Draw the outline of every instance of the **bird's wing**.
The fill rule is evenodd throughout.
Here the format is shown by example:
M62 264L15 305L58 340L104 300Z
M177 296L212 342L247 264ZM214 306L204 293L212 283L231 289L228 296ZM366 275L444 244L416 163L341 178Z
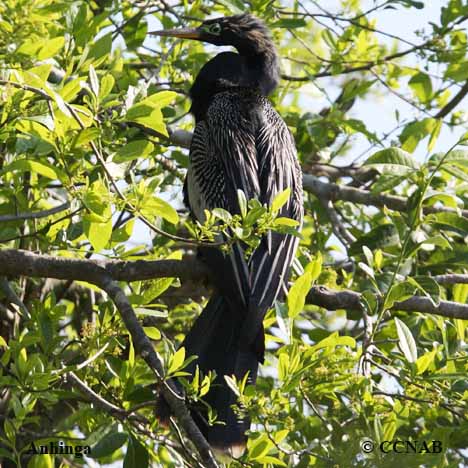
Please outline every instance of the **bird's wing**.
M260 190L260 201L270 206L277 194L288 188L292 191L290 197L280 211L279 216L293 219L299 222L298 230L302 227L303 213L302 174L297 158L294 140L289 130L283 120L265 98L263 123L256 135L256 147L258 162L258 174ZM261 327L264 315L279 294L281 287L287 282L290 266L294 258L299 241L298 237L292 235L275 232L270 232L264 237L249 261L249 269L251 273L250 297L248 318L244 325L243 338L246 342L252 342Z
M186 182L186 193L192 214L203 223L205 209L222 208L233 214L240 213L237 190L242 190L248 200L259 196L255 139L252 127L241 115L237 107L238 103L229 93L222 93L215 98L208 111L206 120L197 123L192 140L190 152L190 162ZM241 305L244 311L248 302L250 275L242 246L235 244L230 255L225 257L216 249L200 249L205 259L216 272L223 272L224 277L219 279L218 287L234 304Z
M199 221L203 223L205 219L204 209L212 210L213 208L226 206L225 187L225 179L219 159L215 157L209 142L209 131L205 120L196 124L191 143L190 152L190 163L188 169L184 187L185 195L185 201L189 204L192 215Z

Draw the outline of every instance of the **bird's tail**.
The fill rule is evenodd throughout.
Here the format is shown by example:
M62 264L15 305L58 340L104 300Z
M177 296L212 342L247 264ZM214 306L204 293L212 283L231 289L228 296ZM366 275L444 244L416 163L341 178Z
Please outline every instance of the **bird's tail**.
M224 377L233 375L238 379L242 379L248 373L249 382L255 384L258 368L258 363L262 358L264 338L262 328L255 343L247 349L241 345L240 334L245 316L241 311L233 311L226 299L216 293L210 300L187 335L182 345L186 351L186 356L195 355L199 357L190 364L188 371L193 374L197 365L204 374L211 370L216 372L216 377L207 395L203 398L217 414L217 422L210 426L207 422L207 414L206 407L192 408L192 416L203 434L214 450L236 457L240 456L245 448L246 439L245 432L250 426L250 420L246 415L241 416L233 410L232 406L236 404L237 397L227 384ZM160 398L158 409L158 417L163 422L171 414L164 400Z

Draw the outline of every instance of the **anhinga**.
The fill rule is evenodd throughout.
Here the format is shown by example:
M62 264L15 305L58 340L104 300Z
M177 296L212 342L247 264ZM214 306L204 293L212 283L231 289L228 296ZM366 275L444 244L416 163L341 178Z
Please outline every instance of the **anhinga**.
M248 13L234 16L207 20L195 29L164 30L151 34L199 40L216 45L230 45L236 47L238 53L223 51L203 66L190 91L196 124L190 150L190 162L184 187L185 199L194 218L203 222L205 209L223 208L233 214L239 213L238 190L242 190L247 199L257 198L262 204L270 205L275 196L287 188L291 190L291 197L278 214L296 220L302 225L303 212L302 193L302 175L297 159L294 141L285 123L266 98L276 87L279 81L279 61L275 46L264 23ZM208 426L202 412L192 411L195 420L211 445L215 448L234 456L240 455L245 448L245 433L250 424L249 418L236 415L232 408L237 399L224 380L226 375L242 379L248 372L250 382L255 384L259 362L263 362L264 344L263 317L283 289L298 243L298 238L293 235L269 232L248 259L244 255L243 246L238 242L226 256L217 248L200 248L199 253L217 278L216 291L186 337L183 345L187 354L198 356L191 369L198 365L202 372L215 370L217 377L205 400L217 411L218 419L225 423ZM159 411L163 418L166 410L162 406Z

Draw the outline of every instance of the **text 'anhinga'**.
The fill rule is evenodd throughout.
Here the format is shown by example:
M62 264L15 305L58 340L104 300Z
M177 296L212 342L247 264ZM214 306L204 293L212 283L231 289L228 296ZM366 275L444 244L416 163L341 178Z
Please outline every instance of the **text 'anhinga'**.
M291 196L278 215L296 220L302 225L303 212L302 193L302 175L297 159L294 141L285 123L266 98L277 86L279 79L279 62L277 53L268 30L260 20L248 14L208 20L195 29L168 30L151 33L155 35L194 39L217 45L230 45L236 47L238 53L223 51L202 67L190 91L196 124L190 151L190 162L184 188L185 198L193 217L203 222L205 209L223 208L233 214L239 213L238 190L242 190L248 199L256 198L263 204L270 205L275 196L287 188L291 188ZM241 454L245 446L245 432L250 426L249 418L236 415L232 408L237 399L224 380L225 375L234 375L239 379L249 373L250 382L255 384L259 362L264 362L264 338L263 319L287 281L289 269L297 248L298 237L270 231L247 260L242 245L238 242L226 256L217 248L199 248L200 256L211 267L216 282L216 291L186 337L183 344L188 355L197 355L198 359L191 366L192 373L197 364L202 372L215 370L217 377L205 400L217 411L218 419L225 424L207 425L204 410L192 411L196 423L214 448L235 456ZM163 419L167 411L162 401L158 412Z

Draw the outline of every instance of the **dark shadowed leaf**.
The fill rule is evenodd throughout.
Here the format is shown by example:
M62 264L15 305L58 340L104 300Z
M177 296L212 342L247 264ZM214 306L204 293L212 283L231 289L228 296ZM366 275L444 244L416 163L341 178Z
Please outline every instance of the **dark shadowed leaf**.
M128 438L128 434L120 432L114 432L108 434L101 439L91 450L91 458L101 458L106 457L112 454L117 450L124 445Z

